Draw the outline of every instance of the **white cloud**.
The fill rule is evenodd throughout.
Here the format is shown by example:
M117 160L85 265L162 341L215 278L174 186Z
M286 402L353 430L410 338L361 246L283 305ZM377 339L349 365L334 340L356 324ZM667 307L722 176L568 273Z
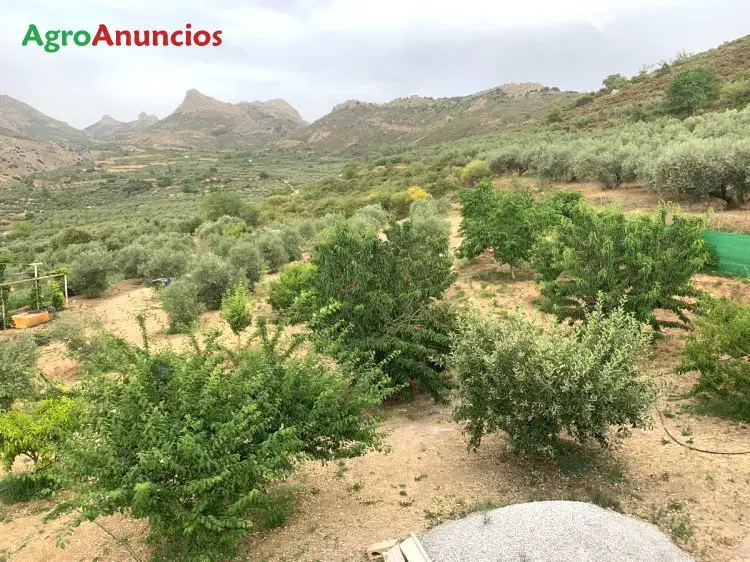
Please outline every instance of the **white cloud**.
M616 72L635 73L641 66L673 55L681 49L699 51L746 33L750 4L745 0L525 0L519 2L484 0L441 1L437 0L87 0L17 0L12 9L4 6L0 23L0 90L28 103L50 115L82 128L106 113L123 120L133 119L143 110L163 116L174 109L190 87L227 102L282 97L294 104L306 119L318 118L338 102L353 97L380 102L417 92L433 96L465 94L506 82L531 80L570 89L586 90L598 87L603 76ZM217 48L66 48L52 55L35 46L21 47L21 41L30 22L41 29L85 29L93 32L100 22L121 29L181 29L189 21L195 29L223 30L224 45Z

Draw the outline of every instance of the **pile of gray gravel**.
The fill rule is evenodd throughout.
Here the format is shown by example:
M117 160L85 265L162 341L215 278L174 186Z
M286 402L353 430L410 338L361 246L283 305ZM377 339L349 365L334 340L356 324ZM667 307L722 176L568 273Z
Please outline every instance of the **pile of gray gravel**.
M680 549L656 527L635 519L588 503L565 501L548 501L514 505L473 514L463 519L446 523L417 536L433 562L537 562L541 561L558 562L692 562L692 558Z

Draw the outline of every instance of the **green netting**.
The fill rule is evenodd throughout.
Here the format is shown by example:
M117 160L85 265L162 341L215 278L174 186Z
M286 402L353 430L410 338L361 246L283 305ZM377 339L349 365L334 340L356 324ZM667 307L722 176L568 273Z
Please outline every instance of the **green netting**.
M708 244L714 248L718 256L719 266L719 270L724 273L744 277L750 277L750 235L715 231L704 231L704 238Z

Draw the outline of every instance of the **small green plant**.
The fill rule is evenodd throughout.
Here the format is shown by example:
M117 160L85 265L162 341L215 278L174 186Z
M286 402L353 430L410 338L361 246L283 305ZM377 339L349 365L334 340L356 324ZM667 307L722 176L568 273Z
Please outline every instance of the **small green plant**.
M348 470L348 468L343 460L342 460L338 462L337 469L335 475L338 478L343 478L343 477Z
M252 321L252 316L248 306L249 292L244 282L240 282L228 291L222 300L221 307L221 318L226 321L233 333L237 336L239 342L240 334L250 326Z
M588 489L591 502L606 509L611 509L620 512L622 511L622 506L620 500L608 489L597 486Z

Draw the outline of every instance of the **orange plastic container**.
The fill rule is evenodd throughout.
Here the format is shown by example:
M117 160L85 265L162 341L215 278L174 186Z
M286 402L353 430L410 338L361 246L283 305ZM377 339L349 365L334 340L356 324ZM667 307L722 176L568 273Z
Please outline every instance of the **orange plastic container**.
M50 321L50 317L48 311L42 311L38 312L26 312L11 316L15 327L19 329L30 328Z

